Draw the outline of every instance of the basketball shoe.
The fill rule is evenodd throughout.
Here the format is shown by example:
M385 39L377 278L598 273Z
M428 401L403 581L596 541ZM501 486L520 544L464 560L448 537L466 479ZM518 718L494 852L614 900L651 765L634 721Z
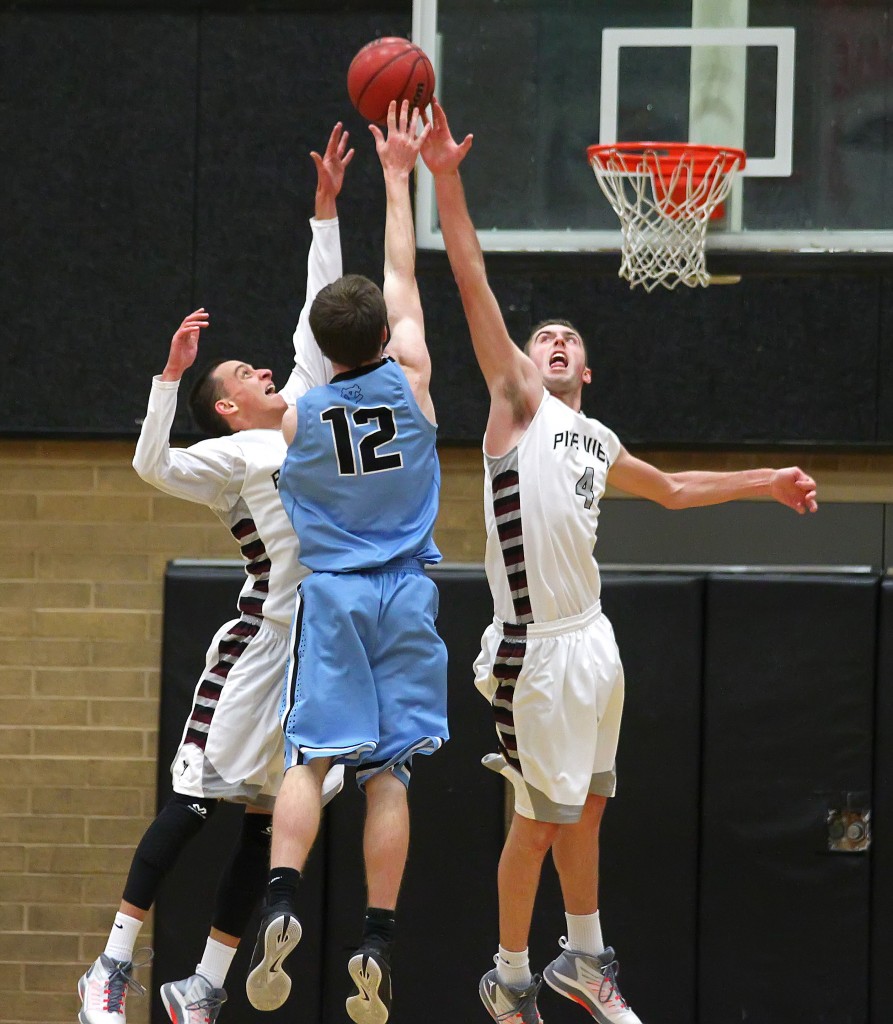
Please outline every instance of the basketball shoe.
M78 991L82 1004L78 1016L79 1024L126 1024L126 1013L125 1006L128 990L132 989L142 995L147 990L132 978L135 966L140 966L148 960L136 965L131 961L115 961L103 952L79 980Z
M250 1003L258 1010L269 1011L279 1008L287 999L291 988L291 980L282 967L283 962L299 943L302 935L302 928L296 917L288 910L270 908L262 918L256 943L250 963L250 968L246 983L246 993Z
M390 965L380 949L369 946L360 948L348 962L348 971L356 987L357 991L346 999L346 1009L349 1016L356 1024L385 1024L389 1016L391 1004L391 972Z
M641 1024L640 1018L633 1012L620 993L617 981L619 967L613 950L610 946L597 956L568 949L566 938L558 940L563 952L543 970L544 980L552 989L583 1006L599 1024Z
M224 988L216 988L203 976L196 974L186 979L162 985L160 991L162 1001L173 1024L214 1024L219 1016L222 1005L227 998Z
M543 1024L535 1001L543 980L539 975L534 976L529 986L521 990L513 989L503 985L498 979L497 970L494 968L484 975L479 986L480 997L492 1018L500 1024Z

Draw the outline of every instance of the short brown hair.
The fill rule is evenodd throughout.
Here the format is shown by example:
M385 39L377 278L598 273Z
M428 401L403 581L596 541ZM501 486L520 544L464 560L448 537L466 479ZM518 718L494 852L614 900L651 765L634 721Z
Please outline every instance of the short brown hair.
M229 434L233 432L227 420L216 411L215 404L223 395L221 383L214 375L215 371L226 360L217 360L204 367L200 372L191 389L188 402L192 416L201 431L211 437Z
M542 319L532 327L523 348L524 352L529 355L530 349L534 339L539 332L545 327L551 325L556 325L566 327L573 331L580 339L584 353L584 357L588 360L587 346L582 334L573 323L566 319L558 318Z
M369 279L361 275L349 274L322 288L312 303L309 315L309 323L317 343L325 356L335 363L352 368L375 358L381 352L383 332L387 326L387 310L381 290Z

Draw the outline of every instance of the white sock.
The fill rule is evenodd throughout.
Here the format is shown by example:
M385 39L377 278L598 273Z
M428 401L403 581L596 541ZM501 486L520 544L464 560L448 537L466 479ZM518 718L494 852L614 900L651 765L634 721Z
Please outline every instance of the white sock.
M605 950L600 921L599 912L587 915L577 915L565 914L568 932L568 947L572 950L592 955L597 955Z
M196 968L196 972L210 982L214 988L223 988L225 979L237 950L209 937L201 961Z
M519 952L506 950L500 945L498 949L497 968L497 978L504 986L514 989L525 989L531 984L532 978L529 965L529 958L528 947Z
M128 915L118 912L113 925L104 951L107 956L114 960L121 962L131 961L135 943L143 922Z

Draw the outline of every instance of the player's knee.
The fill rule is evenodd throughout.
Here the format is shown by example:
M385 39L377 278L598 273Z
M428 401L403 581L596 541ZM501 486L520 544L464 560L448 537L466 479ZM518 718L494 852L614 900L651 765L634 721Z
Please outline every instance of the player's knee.
M176 862L183 848L201 829L216 808L218 801L175 794L162 809L144 834L136 849L124 891L124 900L146 910L153 904L159 883Z

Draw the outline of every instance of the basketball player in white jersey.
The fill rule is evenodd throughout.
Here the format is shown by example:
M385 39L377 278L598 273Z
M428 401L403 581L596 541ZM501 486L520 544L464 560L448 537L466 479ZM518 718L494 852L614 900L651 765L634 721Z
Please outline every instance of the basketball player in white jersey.
M479 989L483 1001L494 1020L540 1024L536 996L543 979L531 974L527 948L533 905L545 853L551 848L560 879L568 927L559 956L543 970L544 980L555 990L583 1006L599 1024L641 1024L618 990L614 952L603 943L598 907L598 835L606 800L614 793L614 766L623 700L623 672L610 624L601 611L599 570L594 557L599 500L607 484L675 509L714 504L745 497L770 496L800 513L817 511L815 482L797 467L726 473L700 472L666 473L628 454L612 430L581 413L582 388L592 379L581 335L567 320L552 320L536 326L523 353L509 336L487 278L480 246L466 204L458 167L473 143L470 135L457 145L440 106L433 102L432 128L421 153L434 178L442 233L470 329L474 350L490 392L490 410L483 444L485 465L486 568L494 601L495 621L485 632L475 682L494 707L499 751L483 760L514 783L515 813L499 864L499 950Z
M222 985L244 929L263 890L268 866L273 805L283 773L283 740L278 714L288 650L288 636L296 586L309 572L298 560L299 543L278 496L277 480L286 449L280 426L284 411L311 387L328 382L332 368L319 351L308 324L310 306L319 289L341 276L342 266L336 200L353 153L339 122L332 131L324 155L312 154L318 174L305 302L294 336L295 364L286 386L277 391L270 372L233 359L204 369L193 389L189 404L200 427L212 437L184 449L169 446L180 380L197 357L199 334L210 322L203 308L187 316L173 336L164 372L155 378L133 463L140 476L163 492L210 507L235 537L246 561L246 580L238 600L239 617L223 625L212 641L172 770L174 796L156 817L138 845L106 948L79 982L79 1024L126 1024L125 1000L129 988L141 989L133 979L135 940L163 878L222 799L246 804L241 835L221 878L209 939L194 976L161 986L163 1004L175 1024L214 1023L227 996ZM327 775L324 800L340 790L343 767Z

